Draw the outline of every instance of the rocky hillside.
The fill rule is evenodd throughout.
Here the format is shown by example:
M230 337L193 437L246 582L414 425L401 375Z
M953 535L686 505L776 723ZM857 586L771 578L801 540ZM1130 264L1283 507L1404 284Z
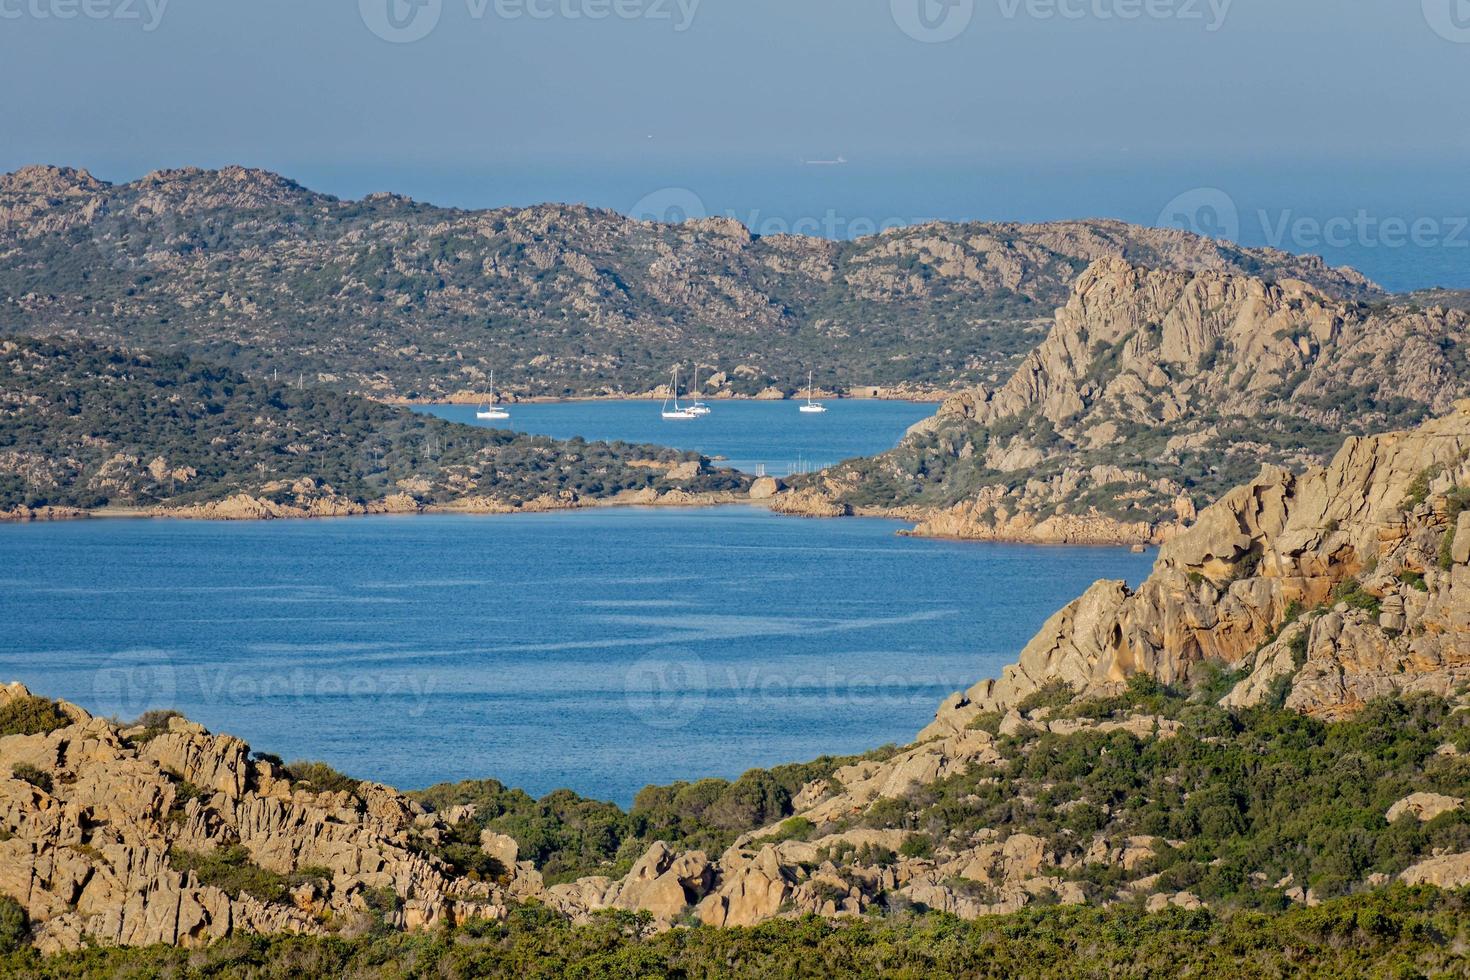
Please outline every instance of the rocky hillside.
M825 389L868 385L913 390L998 382L1035 345L1078 274L1099 257L1120 256L1147 266L1306 280L1327 296L1363 300L1380 294L1363 276L1276 251L1245 249L1179 232L1095 220L1049 224L926 224L849 242L783 235L755 238L734 220L708 219L675 226L631 220L611 212L561 205L471 212L430 206L385 193L350 202L315 193L274 174L246 169L164 171L115 186L76 170L33 166L0 178L0 324L29 333L68 333L122 346L187 351L255 376L304 372L326 384L381 398L442 398L477 391L492 370L513 395L584 395L647 391L664 382L672 363L701 366L711 394L788 394L812 368Z
M1263 461L1296 469L1325 461L1346 435L1415 424L1470 392L1470 314L1460 310L1341 301L1300 280L1275 283L1222 272L1183 273L1146 268L1120 259L1103 259L1083 273L1049 334L1000 388L977 387L949 399L935 417L917 426L895 452L840 467L822 478L829 495L854 506L894 510L920 522L919 534L1045 541L1142 542L1164 538L1191 522L1197 509L1252 475Z
M1272 465L1201 513L1196 526L1164 546L1152 575L1135 593L1119 582L1101 582L1053 617L1001 679L986 681L946 702L926 736L958 732L983 712L1010 709L1050 684L1062 683L1083 694L1112 694L1132 675L1142 673L1172 686L1196 684L1223 665L1239 674L1224 703L1245 708L1275 697L1292 709L1323 717L1340 717L1383 695L1420 692L1450 695L1470 685L1470 438L1470 401L1461 401L1452 412L1411 431L1349 439L1329 465L1297 474Z
M1137 592L1105 581L1057 614L1003 675L950 698L913 746L742 777L644 790L632 815L561 792L536 802L484 781L409 796L310 764L287 765L176 717L153 715L125 725L36 697L17 685L0 691L0 895L0 918L25 922L25 940L51 952L86 943L197 945L238 932L356 935L469 924L466 942L505 921L578 922L595 931L620 912L645 913L638 932L695 924L719 928L814 916L831 920L932 911L973 919L1031 911L1003 927L1061 913L1047 907L1091 905L1202 917L1348 901L1389 887L1388 904L1424 901L1402 886L1470 886L1470 448L1470 401L1413 431L1349 439L1331 464L1296 475L1272 466L1201 513L1197 526L1166 546L1152 575Z
M559 508L597 500L678 501L695 494L745 489L750 481L729 471L713 470L699 455L647 446L570 442L448 423L331 390L275 384L173 354L131 353L78 341L0 338L0 516L64 516L97 508L138 508L175 516L239 518L348 515L382 511L409 512L432 506L488 511Z

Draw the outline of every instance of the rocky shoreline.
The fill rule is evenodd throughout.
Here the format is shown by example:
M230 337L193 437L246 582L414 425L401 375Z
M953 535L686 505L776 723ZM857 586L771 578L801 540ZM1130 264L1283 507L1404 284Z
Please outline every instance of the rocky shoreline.
M468 497L444 503L423 504L406 493L366 503L336 498L317 498L304 505L285 504L245 493L214 501L182 507L20 508L0 513L0 524L85 520L147 519L225 521L300 520L392 515L403 516L446 514L477 515L508 515L625 507L705 508L727 506L761 506L778 515L815 519L864 518L904 521L916 526L898 531L898 536L944 540L1031 545L1070 545L1141 548L1161 545L1187 529L1187 525L1128 525L1104 517L1054 518L1031 525L1016 523L1003 530L968 524L948 511L913 508L871 508L850 506L814 489L788 489L783 482L767 477L754 480L750 491L692 492L678 489L626 491L610 498L544 496L519 504L483 497Z
M519 504L483 496L472 496L442 503L422 503L408 494L397 494L381 500L363 503L331 495L309 497L291 504L242 493L220 500L180 507L35 508L22 507L0 513L0 524L79 520L151 519L168 520L237 521L300 520L396 515L401 516L454 514L496 516L607 508L647 507L692 508L749 505L765 507L778 514L809 517L847 517L851 511L811 493L788 490L783 482L767 476L754 479L748 491L690 491L677 488L661 490L652 487L624 491L611 497L584 498L572 493L548 494Z

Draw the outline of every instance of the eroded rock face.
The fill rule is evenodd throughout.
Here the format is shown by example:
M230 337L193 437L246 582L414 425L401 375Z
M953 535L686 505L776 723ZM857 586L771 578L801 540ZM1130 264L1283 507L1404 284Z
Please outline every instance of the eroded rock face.
M1081 693L1109 693L1141 671L1170 684L1189 684L1206 662L1248 667L1250 673L1225 700L1236 707L1259 703L1276 682L1290 683L1287 706L1330 718L1355 711L1371 698L1399 692L1432 691L1445 694L1470 677L1470 567L1455 560L1458 520L1450 518L1452 494L1470 484L1470 402L1460 402L1450 414L1407 432L1348 439L1331 464L1297 475L1273 466L1199 514L1198 524L1163 547L1153 573L1135 594L1120 582L1100 582L1054 616L998 679L983 681L946 701L924 737L961 731L980 711L1006 709L1051 681L1063 681ZM1344 588L1354 589L1351 603L1338 603L1334 597Z
M49 734L0 738L0 890L25 906L41 950L75 949L89 941L127 945L199 945L238 931L322 933L329 918L340 924L364 917L366 890L389 889L404 903L395 923L407 928L505 915L505 897L499 885L459 878L446 865L412 846L412 835L444 832L442 820L388 787L364 783L356 793L316 793L292 785L271 763L253 759L247 744L174 717L164 732L121 731L114 724L65 705L75 722ZM254 865L286 877L311 868L312 880L293 893L292 903L265 902L243 892L234 897L186 872L174 871L171 853L208 854L233 845L243 847ZM49 790L12 776L17 764L31 765L49 780ZM30 695L22 686L0 687L0 702Z

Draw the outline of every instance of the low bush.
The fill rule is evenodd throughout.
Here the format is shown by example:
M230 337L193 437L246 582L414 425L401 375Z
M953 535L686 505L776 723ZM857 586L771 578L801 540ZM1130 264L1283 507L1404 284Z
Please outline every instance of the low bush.
M47 793L53 791L53 780L49 773L43 771L33 765L25 763L20 763L13 766L12 773L13 778L23 781Z
M71 721L57 703L41 697L29 696L10 700L0 706L0 736L45 734L70 725Z

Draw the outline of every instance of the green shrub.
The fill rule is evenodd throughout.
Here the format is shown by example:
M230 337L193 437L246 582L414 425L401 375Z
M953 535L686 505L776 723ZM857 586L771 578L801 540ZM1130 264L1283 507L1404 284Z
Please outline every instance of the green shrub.
M1052 680L1020 701L1016 709L1024 714L1044 708L1059 709L1071 704L1076 697L1076 691L1068 682L1061 680Z
M286 766L286 772L292 784L299 784L317 793L346 792L356 796L362 781L346 776L324 763L311 761L295 761Z
M1381 611L1381 599L1366 591L1357 580L1349 579L1340 583L1333 593L1332 599L1333 603L1345 603L1351 608L1363 610L1369 612L1373 617L1377 617Z
M998 734L1000 725L1005 717L1001 712L992 710L979 713L972 720L967 727L972 730L986 731L993 735Z
M40 697L31 696L13 699L0 706L0 736L45 734L70 725L71 721L56 702Z
M28 919L25 909L10 895L0 894L0 955L15 953L30 943L30 933Z
M789 840L805 841L810 840L816 829L816 825L806 818L798 817L792 817L782 822L775 833L758 839L758 844L777 843Z
M1425 502L1428 496L1431 480L1438 475L1440 467L1431 467L1421 471L1414 477L1406 491L1402 506L1406 510L1412 510Z
M933 856L935 847L933 838L926 834L916 833L907 837L901 845L898 852L901 856L909 858L928 858Z
M211 853L203 854L174 848L169 853L171 867L180 873L194 872L203 885L219 888L232 898L238 898L241 893L247 893L264 902L279 903L288 900L290 882L286 877L260 867L253 863L249 850L240 845L220 847Z
M13 766L12 776L48 793L53 791L53 782L50 774L45 772L30 764L20 763Z

